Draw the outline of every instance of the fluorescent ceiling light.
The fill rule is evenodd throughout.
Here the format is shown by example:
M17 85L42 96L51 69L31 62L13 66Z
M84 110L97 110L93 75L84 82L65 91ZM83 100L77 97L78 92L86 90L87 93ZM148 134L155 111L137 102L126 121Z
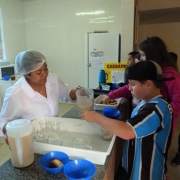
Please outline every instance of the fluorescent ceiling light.
M77 16L82 15L93 15L96 14L94 15L100 14L104 14L106 12L104 11L97 11L93 12L86 12L76 13Z
M111 17L101 17L101 18L95 18L95 19L91 19L89 20L90 23L105 23L105 22L115 22L112 20L112 18L114 18L114 16L111 16ZM111 19L111 20L110 20Z
M95 21L98 20L107 20L115 17L113 16L109 17L104 17L92 19L89 19Z

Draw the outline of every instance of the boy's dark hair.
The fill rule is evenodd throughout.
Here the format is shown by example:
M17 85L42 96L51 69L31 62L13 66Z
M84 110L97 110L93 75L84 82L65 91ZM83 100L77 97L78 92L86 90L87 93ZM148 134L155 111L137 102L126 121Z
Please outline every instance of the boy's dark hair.
M151 61L141 61L141 62L133 64L133 65L129 67L128 75L128 79L131 80L136 80L142 83L143 84L145 84L147 80L149 80L153 81L154 85L158 88L160 88L162 85L163 78L162 77L162 70L160 66L155 62Z
M169 54L175 63L177 63L178 58L177 54L173 52L169 52Z
M130 55L135 59L135 56L140 53L136 51L134 51L127 54Z
M138 54L135 55L135 59L136 59L140 60L141 56L139 52Z

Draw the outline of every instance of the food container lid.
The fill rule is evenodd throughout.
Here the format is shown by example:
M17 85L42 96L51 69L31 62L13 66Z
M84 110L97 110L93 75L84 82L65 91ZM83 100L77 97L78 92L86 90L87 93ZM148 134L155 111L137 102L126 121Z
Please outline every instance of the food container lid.
M24 119L17 119L15 120L14 120L8 123L6 127L7 131L23 131L21 130L26 131L28 129L29 131L30 126L32 129L32 125L30 120Z

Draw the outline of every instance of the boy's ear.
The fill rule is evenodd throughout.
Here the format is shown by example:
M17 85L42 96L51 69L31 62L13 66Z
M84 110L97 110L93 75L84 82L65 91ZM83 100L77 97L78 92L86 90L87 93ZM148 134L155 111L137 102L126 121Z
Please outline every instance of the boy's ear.
M147 79L146 84L148 88L153 86L154 83L152 82L154 81L148 80Z

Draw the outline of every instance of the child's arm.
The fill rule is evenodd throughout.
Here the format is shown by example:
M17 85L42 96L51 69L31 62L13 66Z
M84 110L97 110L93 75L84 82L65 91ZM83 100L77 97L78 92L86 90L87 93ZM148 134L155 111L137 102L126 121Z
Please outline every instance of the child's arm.
M124 122L116 120L109 118L106 117L94 111L85 111L83 115L83 119L84 119L89 122L95 122L107 130L120 137L127 140L127 139L131 139L136 137L136 135L132 127L128 124Z
M129 90L129 84L124 86L120 88L119 88L116 90L110 92L105 98L100 101L100 104L109 104L109 101L112 100L119 98L124 97L126 98L131 96L131 92Z
M118 90L115 90L109 93L108 95L110 99L115 99L119 98L124 97L126 98L131 96L131 92L129 90L129 85L130 84L126 85L117 89Z

